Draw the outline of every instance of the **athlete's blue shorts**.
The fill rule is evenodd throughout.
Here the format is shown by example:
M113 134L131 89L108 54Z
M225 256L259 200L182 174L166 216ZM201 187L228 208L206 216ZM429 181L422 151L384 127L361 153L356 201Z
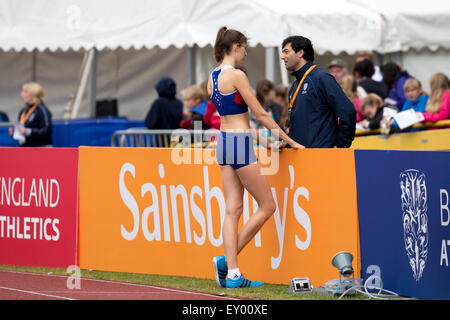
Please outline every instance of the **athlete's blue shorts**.
M236 170L247 165L254 163L257 161L253 146L253 137L251 133L234 133L221 131L218 137L218 142L216 148L216 158L219 165L229 165Z

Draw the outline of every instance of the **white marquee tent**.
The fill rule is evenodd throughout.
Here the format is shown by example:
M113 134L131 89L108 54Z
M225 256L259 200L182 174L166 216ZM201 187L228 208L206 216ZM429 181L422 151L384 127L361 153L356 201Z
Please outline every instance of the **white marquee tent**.
M223 25L243 31L250 39L249 56L245 65L252 83L266 77L278 82L288 80L279 62L279 46L284 38L293 34L301 34L311 39L318 54L318 65L324 68L333 57L340 56L352 64L355 50L365 49L377 51L380 63L390 59L396 60L426 85L429 75L438 71L450 72L450 3L444 0L410 1L317 0L313 1L293 0L227 0L171 0L159 1L141 0L113 1L95 0L0 0L0 107L14 119L21 104L19 93L23 83L32 80L40 82L46 91L47 102L56 119L62 118L69 96L76 91L83 59L87 52L92 52L90 79L87 86L87 99L83 100L78 117L89 117L92 113L90 106L95 99L119 98L120 115L134 119L143 118L156 94L153 86L163 74L173 77L177 83L179 91L191 83L199 83L205 80L214 64L212 49L217 29Z

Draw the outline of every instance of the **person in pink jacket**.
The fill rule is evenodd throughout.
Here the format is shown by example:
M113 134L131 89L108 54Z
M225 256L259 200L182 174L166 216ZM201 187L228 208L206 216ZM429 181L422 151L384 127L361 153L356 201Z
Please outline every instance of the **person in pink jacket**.
M428 100L426 108L425 113L422 113L424 117L424 122L437 122L437 121L450 119L450 80L445 74L441 73L435 73L430 78L430 96Z

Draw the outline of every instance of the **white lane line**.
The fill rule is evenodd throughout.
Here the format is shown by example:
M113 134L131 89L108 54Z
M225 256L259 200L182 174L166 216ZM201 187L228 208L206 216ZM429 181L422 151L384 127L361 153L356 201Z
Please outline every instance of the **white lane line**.
M241 300L237 298L225 297L218 294L211 294L199 292L185 291L180 289L176 289L156 286L144 284L131 283L127 282L123 282L108 280L101 279L87 278L82 277L81 280L84 281L92 281L103 282L122 285L138 286L168 291L185 294L197 295L218 298L228 300ZM0 272L5 272L21 274L41 276L59 277L68 278L69 276L49 274L45 274L29 272L25 272L5 270L0 270Z
M4 287L0 286L0 289L8 290L12 291L16 291L18 292L31 294L44 296L61 299L70 300L77 300L71 298L59 296L47 294L42 293L33 291L22 290L14 288Z

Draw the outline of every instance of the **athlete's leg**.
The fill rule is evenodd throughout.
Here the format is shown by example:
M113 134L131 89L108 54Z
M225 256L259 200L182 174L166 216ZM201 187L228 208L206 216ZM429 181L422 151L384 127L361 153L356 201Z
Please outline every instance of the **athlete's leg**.
M238 224L243 208L243 196L244 188L240 181L240 180L232 166L226 165L221 167L222 183L226 206L226 213L223 228L223 238L224 248L228 269L238 268L237 256L238 252Z
M276 206L267 177L261 174L261 169L259 163L258 162L239 168L236 172L239 178L241 185L251 194L258 204L258 209L241 229L238 236L237 253L239 253L255 235L276 210Z

